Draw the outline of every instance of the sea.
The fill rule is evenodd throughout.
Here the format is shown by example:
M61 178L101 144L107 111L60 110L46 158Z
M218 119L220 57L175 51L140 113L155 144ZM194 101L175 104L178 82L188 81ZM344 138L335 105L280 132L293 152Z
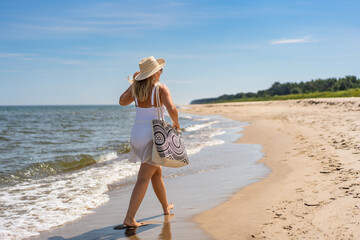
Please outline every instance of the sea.
M95 209L109 201L109 192L120 189L130 184L134 184L139 167L139 163L131 163L127 161L130 150L130 133L135 117L135 106L104 105L84 106L0 106L0 239L21 239L39 235L39 233L75 220L85 215L93 213ZM218 160L191 162L192 156L208 148L226 143L226 134L230 135L240 130L249 123L229 120L220 116L201 116L179 113L179 120L191 167L164 170L164 178L172 178L190 174L197 174L221 168L232 163ZM165 118L170 121L169 115Z

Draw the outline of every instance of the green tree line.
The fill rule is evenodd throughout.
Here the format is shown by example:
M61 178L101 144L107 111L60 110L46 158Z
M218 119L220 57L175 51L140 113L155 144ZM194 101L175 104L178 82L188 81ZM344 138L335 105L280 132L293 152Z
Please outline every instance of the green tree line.
M355 76L344 76L346 77L335 79L337 78L319 79L313 80L306 82L295 83L285 82L287 83L274 82L271 87L265 90L260 90L255 93L253 92L249 92L245 93L241 92L236 94L225 94L220 96L216 98L208 98L192 100L190 104L203 104L208 103L228 101L232 101L238 99L243 99L252 98L252 99L286 95L293 94L302 94L318 92L332 92L348 90L349 89L360 88L360 80Z

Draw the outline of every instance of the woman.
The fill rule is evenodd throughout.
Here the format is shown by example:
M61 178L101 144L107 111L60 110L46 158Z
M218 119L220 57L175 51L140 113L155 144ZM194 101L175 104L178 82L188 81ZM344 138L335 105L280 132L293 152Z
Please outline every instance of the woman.
M140 71L135 73L133 78L132 85L120 96L119 104L125 106L135 101L136 111L136 115L135 122L132 129L130 142L131 148L129 161L134 162L141 161L141 165L139 171L137 181L133 190L130 201L127 213L123 223L129 227L137 227L142 225L135 220L135 215L144 197L150 180L151 180L154 191L162 206L165 215L168 215L174 204L168 204L165 187L162 177L162 171L161 167L152 161L152 149L153 145L151 120L157 118L157 107L163 112L165 106L172 120L173 125L176 129L180 129L177 110L172 100L170 92L167 86L159 83L159 79L162 73L165 63L165 59L156 59L153 57L148 57L141 60L139 64ZM154 92L156 85L159 89L160 100L161 106L157 106Z

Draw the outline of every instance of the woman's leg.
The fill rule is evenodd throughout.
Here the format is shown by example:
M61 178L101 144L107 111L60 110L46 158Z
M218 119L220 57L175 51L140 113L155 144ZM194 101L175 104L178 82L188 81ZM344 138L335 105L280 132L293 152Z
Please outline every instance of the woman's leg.
M128 209L126 216L124 220L124 224L128 226L139 226L140 224L136 222L135 217L135 215L144 197L150 180L156 171L157 167L149 164L143 163L142 163L140 167L136 183L132 193Z
M159 166L153 175L151 179L152 185L155 193L161 204L164 211L165 216L166 215L170 214L170 210L173 208L173 204L171 204L169 205L167 200L166 191L162 176L162 170L160 166Z

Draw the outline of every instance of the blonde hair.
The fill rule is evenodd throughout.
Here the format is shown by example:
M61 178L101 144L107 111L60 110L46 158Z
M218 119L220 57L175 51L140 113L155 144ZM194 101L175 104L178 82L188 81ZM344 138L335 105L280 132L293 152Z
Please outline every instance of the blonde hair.
M133 81L132 86L132 95L134 98L136 97L138 101L143 102L148 98L149 92L149 91L155 83L156 80L153 74L152 76L140 81Z

